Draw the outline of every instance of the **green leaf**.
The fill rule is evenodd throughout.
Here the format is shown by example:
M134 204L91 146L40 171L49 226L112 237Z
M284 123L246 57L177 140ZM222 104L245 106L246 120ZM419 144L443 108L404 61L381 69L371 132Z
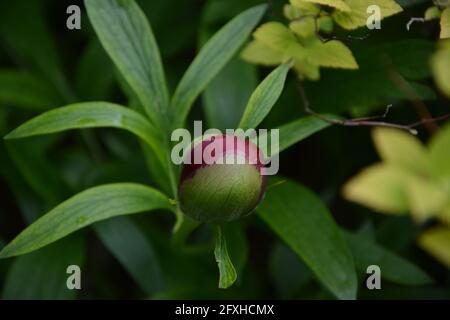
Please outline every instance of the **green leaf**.
M407 186L409 201L410 211L415 220L420 223L431 217L436 215L444 209L449 200L449 196L441 186L428 178L428 177L417 176L409 182Z
M132 89L144 107L147 114L155 126L164 127L168 111L169 97L159 51L150 26L144 14L134 0L106 0L102 1L92 0L84 0L89 18L103 46L124 78Z
M0 72L0 103L10 104L30 110L35 111L41 111L52 108L60 104L61 101L58 95L46 81L32 74L15 70L8 70L2 69Z
M434 98L423 91L423 86L417 88L418 80L428 79L432 74L428 63L435 50L435 44L429 41L419 40L401 40L397 41L370 46L363 44L352 46L352 52L359 66L358 70L351 71L338 69L327 69L322 71L320 82L308 82L304 84L309 100L315 111L337 114L350 110L357 112L357 117L365 116L368 111L372 111L376 108L383 109L378 112L382 114L387 105L391 103L398 103L398 99L406 102L409 98L403 90L399 89L397 84L393 82L391 72L398 73L407 80L422 99L429 100ZM327 94L323 94L323 88L327 88Z
M115 69L111 61L97 39L93 39L88 44L82 53L80 57L75 76L76 86L77 93L82 101L88 101L105 100L111 92L112 90L115 79Z
M253 34L253 37L258 41L269 47L274 50L285 52L289 50L293 45L297 43L297 40L293 32L290 30L283 24L279 22L268 22L258 27Z
M431 163L430 168L431 172L436 180L444 183L449 181L450 177L450 124L446 124L436 135L434 135L429 144L430 158Z
M238 127L245 130L249 128L256 128L267 115L277 101L283 90L287 74L289 70L289 66L287 63L281 65L271 72L258 86L252 94L246 107Z
M266 194L265 199L257 210L260 216L267 224L305 263L314 273L324 286L339 299L356 299L357 282L354 263L352 257L339 229L322 201L306 188L293 182L288 181L269 189Z
M305 59L310 63L314 65L325 67L335 68L352 69L358 69L358 65L354 58L352 53L348 47L341 42L336 40L329 41L325 43L317 39L310 44L305 45Z
M41 137L41 139L29 139L13 142L9 141L5 143L7 151L14 165L35 193L45 201L46 205L53 206L57 204L62 199L67 195L68 188L63 182L59 174L49 160L46 154L51 146L47 141L49 137Z
M342 27L350 30L355 29L359 27L365 26L367 21L370 15L367 11L367 8L372 5L376 5L380 7L381 11L381 19L391 16L398 13L402 11L402 8L393 0L378 0L375 2L372 0L346 0L347 5L350 7L351 11L347 12L341 11L334 11L333 16L334 20Z
M419 246L421 247L447 267L450 270L450 228L441 226L439 226L428 230L423 233L420 237L418 241Z
M37 72L51 82L53 87L57 89L61 97L68 102L74 99L73 93L64 74L60 57L51 32L46 20L46 2L39 0L17 0L13 2L4 2L0 3L0 36L3 48L9 52L12 58L20 64Z
M386 249L374 242L362 236L346 231L345 230L344 236L354 257L356 267L360 273L365 275L368 266L373 265L378 265L381 270L381 274L384 279L403 285L424 285L431 284L433 281L425 272L413 264L392 252Z
M277 243L273 248L270 257L270 269L271 277L273 280L277 294L277 298L286 299L294 299L303 298L303 296L299 296L300 290L304 289L306 285L313 281L313 275L307 267L292 250L280 243Z
M315 133L324 129L330 126L330 123L324 121L314 116L306 116L293 121L289 123L283 125L279 127L279 140L274 142L273 146L278 148L278 152L281 152L293 145L299 142ZM260 140L266 139L266 134L261 134L259 137ZM272 145L269 135L268 140L268 145ZM272 156L276 154L273 152Z
M78 236L68 238L32 253L16 258L12 264L8 272L6 277L2 295L3 299L25 300L36 299L42 300L57 299L75 299L78 290L69 290L66 285L67 279L70 275L66 272L69 265L77 265L81 268L83 265L85 257L85 247L83 238ZM81 289L84 289L85 282L81 281ZM81 280L85 275L81 271Z
M256 40L253 40L245 47L240 56L246 61L252 63L259 64L267 66L275 66L281 64L285 60L285 56L283 52L275 50L267 46L261 42Z
M450 38L450 8L446 8L442 13L441 15L440 24L441 29L440 32L440 38L443 39Z
M4 139L13 139L59 132L74 129L104 127L111 127L123 129L133 133L151 146L155 150L157 150L160 142L159 134L155 128L140 114L128 108L116 104L105 102L87 102L83 103L78 103L58 108L44 113L26 122L8 134Z
M20 255L33 251L62 238L71 233L95 222L107 219L116 216L136 213L158 209L172 209L171 203L167 197L155 189L142 185L130 183L118 183L99 186L88 189L76 195L65 201L44 215L24 230L10 243L0 252L0 258L5 258Z
M152 245L135 223L127 217L122 216L100 222L94 225L95 230L103 243L116 258L125 268L144 291L148 295L156 294L164 289L164 278L154 249Z
M427 21L440 18L441 14L441 12L439 8L435 6L430 6L425 12L424 17L426 21Z
M199 95L239 49L263 15L266 9L266 4L250 8L234 18L218 31L202 48L183 76L177 87L173 97L171 106L175 119L175 127L183 124L194 102Z
M280 137L279 148L280 152L310 136L315 133L324 129L330 126L330 123L324 121L314 116L306 116L293 121L287 124L283 125L279 127L280 133Z
M351 10L349 6L345 1L341 0L291 0L292 5L301 7L302 3L311 3L328 6L334 8L338 9L338 10L347 12Z
M450 70L450 46L447 42L447 46L444 41L441 46L433 56L431 62L431 66L436 84L443 94L450 98L450 73L446 70Z
M223 228L224 237L227 243L227 248L229 251L230 258L236 271L238 284L243 280L240 276L243 272L247 262L249 253L249 246L248 242L246 238L245 229L241 224L235 223L237 224L229 224L222 226Z
M229 287L236 281L237 275L236 271L232 263L228 253L226 241L224 234L222 232L222 226L216 226L216 241L214 253L216 261L218 265L220 277L219 278L219 288L225 289Z
M392 165L419 173L427 173L429 166L429 159L426 147L414 136L402 130L390 128L375 128L372 132L372 137L378 153L383 160L383 161Z
M351 179L343 188L343 194L346 199L360 204L381 212L393 214L407 214L409 207L409 200L407 186L414 177L410 172L406 171L401 168L382 163L370 166Z
M209 85L206 89L203 95L204 108L209 127L216 128L223 130L230 128L236 128L248 101L257 84L257 71L255 66L246 63L237 57L234 57L223 69Z
M316 33L316 22L315 18L310 16L306 16L299 20L295 20L289 23L289 27L294 33L300 37L305 38L312 36Z

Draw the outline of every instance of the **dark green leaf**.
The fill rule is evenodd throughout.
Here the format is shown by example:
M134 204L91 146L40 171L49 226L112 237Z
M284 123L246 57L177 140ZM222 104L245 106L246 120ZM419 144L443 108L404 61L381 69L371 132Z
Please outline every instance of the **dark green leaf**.
M411 99L393 78L392 73L400 74L415 90L418 84L416 81L428 78L432 74L428 63L434 50L434 45L431 41L419 40L403 40L398 42L386 43L370 47L366 45L355 46L352 50L359 65L359 70L352 71L336 70L323 70L320 82L305 83L305 89L312 108L316 111L321 112L339 113L349 109L355 112L358 116L366 114L370 110L385 106L396 101L395 99L407 100ZM430 99L434 96L422 84L417 92L421 99ZM326 94L323 93L326 87Z
M323 284L327 288L339 299L356 299L357 279L353 259L339 229L322 201L306 188L293 182L288 181L271 188L267 191L265 199L257 210L260 216L280 237L306 264Z
M171 203L167 197L155 189L143 185L128 183L118 183L93 187L82 192L65 201L44 215L23 231L10 243L0 252L0 258L5 258L24 254L38 249L90 224L116 216L136 213L158 209L172 209Z
M72 299L76 298L77 290L69 290L66 285L67 279L70 275L67 271L68 266L72 265L83 266L85 251L84 241L78 236L68 238L37 251L17 258L11 266L7 275L3 292L3 299ZM81 279L84 277L83 269L81 269ZM83 289L83 280L80 287Z
M21 64L31 67L49 80L67 102L71 101L74 97L70 87L62 69L62 65L54 40L46 22L45 1L39 0L16 0L12 2L0 2L0 35L2 42L2 47L8 50L10 55Z
M154 150L158 150L160 141L159 134L155 128L140 114L128 108L116 104L105 102L84 102L70 105L46 112L28 121L17 128L7 135L4 139L13 139L45 134L54 133L72 129L103 127L113 127L123 129L133 133L151 146ZM160 153L162 164L163 162L163 157Z
M35 111L41 111L55 107L61 103L61 101L58 95L46 81L29 73L13 70L0 70L0 102L16 106Z
M250 8L234 18L223 27L205 44L188 69L179 83L172 100L172 113L175 117L175 121L174 126L179 126L184 122L195 100L211 81L234 55L244 42L263 15L266 9L266 4Z
M105 100L110 92L115 79L115 69L110 60L96 38L87 45L80 58L76 72L76 89L80 99L87 101Z
M164 280L160 266L152 245L132 220L127 217L117 217L95 224L94 226L97 234L108 249L113 254L145 292L149 296L161 291L164 287Z
M157 127L165 124L169 97L159 51L150 26L144 14L134 0L84 0L89 18L103 46L120 72L137 96L144 107L147 114Z
M247 63L237 57L229 62L223 69L211 82L206 89L203 95L203 105L209 126L215 128L222 130L229 128L236 128L238 124L250 96L257 84L257 78L255 66Z
M395 254L372 241L367 239L362 236L348 232L344 232L344 236L354 257L356 267L358 271L365 274L368 266L373 265L377 265L380 267L382 277L393 282L404 285L424 285L432 283L433 281L425 272L408 261Z

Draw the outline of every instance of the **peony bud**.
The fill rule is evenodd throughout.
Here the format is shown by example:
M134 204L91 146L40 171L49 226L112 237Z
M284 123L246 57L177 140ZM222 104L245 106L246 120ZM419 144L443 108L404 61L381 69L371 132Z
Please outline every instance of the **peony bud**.
M193 147L188 153L186 159L192 164L185 164L182 171L179 188L179 195L181 208L185 214L198 221L220 223L238 219L251 213L261 201L264 194L267 176L261 175L262 163L262 154L256 145L249 141L233 135L217 135L205 139Z

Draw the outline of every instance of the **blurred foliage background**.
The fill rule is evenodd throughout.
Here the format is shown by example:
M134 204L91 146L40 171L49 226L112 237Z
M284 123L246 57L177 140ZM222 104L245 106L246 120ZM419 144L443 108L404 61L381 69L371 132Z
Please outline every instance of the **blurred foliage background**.
M228 240L231 254L239 273L238 284L227 290L217 289L217 267L213 258L210 229L201 227L188 237L195 250L183 250L171 244L170 235L173 218L162 212L149 215L135 215L102 222L37 251L14 259L0 260L0 297L5 299L178 298L294 298L309 299L332 298L295 254L270 232L257 216L253 215L229 231ZM4 136L26 120L44 111L77 101L104 100L127 104L122 82L94 33L81 2L61 0L0 0L0 134ZM96 184L127 181L152 184L139 145L130 134L110 129L96 129L0 142L0 248L38 217L69 196ZM392 79L383 62L387 60L412 86L434 117L449 113L450 100L441 94L434 83L429 62L436 49L436 41L439 37L439 22L414 23L408 32L405 25L411 17L422 17L431 1L397 0L405 12L382 21L382 29L371 31L363 28L350 32L337 28L336 33L351 50L360 67L358 71L322 69L320 81L305 82L305 90L315 111L351 117L382 114L387 104L393 105L388 115L389 123L412 123L420 118L409 97ZM417 246L416 238L427 225L414 223L410 217L382 215L342 199L342 186L363 168L379 161L370 134L371 128L332 126L281 153L280 174L303 183L319 194L341 226L374 241L418 266L433 279L433 284L407 286L383 279L382 290L368 291L362 280L357 297L371 299L450 298L450 274L447 268ZM150 21L160 48L171 92L201 45L224 23L245 9L262 2L258 0L140 0L139 4ZM271 69L250 64L236 56L214 80L196 105L189 119L204 119L211 127L226 128L236 126L252 90ZM281 98L260 127L272 128L304 115L302 101L292 72ZM82 291L66 290L66 268L70 263L82 266ZM78 4L82 9L82 30L68 30L66 9L69 4ZM265 20L280 20L286 1L274 0ZM421 126L418 137L426 143L432 134ZM361 280L366 277L365 272L359 272Z

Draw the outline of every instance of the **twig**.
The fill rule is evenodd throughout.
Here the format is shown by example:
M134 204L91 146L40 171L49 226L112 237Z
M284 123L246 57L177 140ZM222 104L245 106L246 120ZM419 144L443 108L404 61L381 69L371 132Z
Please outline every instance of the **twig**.
M312 110L304 89L301 83L302 82L298 82L298 89L302 97L305 112L314 116L328 123L338 125L355 127L356 126L388 127L407 131L415 136L417 134L417 130L413 128L415 128L426 123L440 121L445 119L450 118L450 113L436 118L423 119L417 122L410 124L406 125L391 123L383 121L379 121L365 120L370 118L348 119L333 119L316 112ZM383 115L376 117L379 118L385 118L390 110L391 106L389 105Z
M413 22L414 23L416 21L421 22L425 22L425 19L423 18L416 17L412 17L408 22L406 25L407 32L408 31L410 31L410 28Z
M434 122L426 104L422 101L420 97L414 90L411 86L404 78L400 73L396 71L392 63L388 57L384 57L382 62L386 67L389 76L394 83L398 88L404 92L408 99L413 105L421 120L428 120L424 124L427 130L432 134L436 132L440 127Z

